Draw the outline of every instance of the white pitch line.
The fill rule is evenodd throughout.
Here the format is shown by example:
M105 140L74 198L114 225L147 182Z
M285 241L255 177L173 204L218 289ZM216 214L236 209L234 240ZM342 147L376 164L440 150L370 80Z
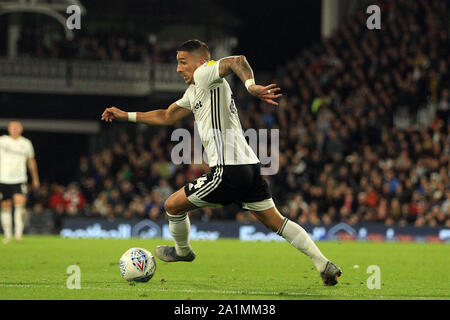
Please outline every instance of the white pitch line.
M366 298L377 298L381 299L394 297L399 298L401 297L409 299L434 299L438 297L432 296L412 296L392 295L388 296L378 295L361 295L341 294L343 293L336 294L304 293L292 292L288 293L257 291L222 290L207 290L179 289L175 289L153 288L151 289L135 287L135 286L129 288L85 287L82 286L80 290L93 290L116 291L127 291L150 292L148 293L157 292L165 292L188 293L194 294L207 293L229 295L253 295L287 297L291 296L294 297L300 297L304 296L308 297L312 297L316 296L321 297L341 297ZM27 288L34 287L33 285L19 284L0 284L0 287L12 287ZM47 288L55 286L48 285L43 286L38 286ZM59 286L60 289L68 289L63 286ZM446 298L446 296L441 296L438 298Z

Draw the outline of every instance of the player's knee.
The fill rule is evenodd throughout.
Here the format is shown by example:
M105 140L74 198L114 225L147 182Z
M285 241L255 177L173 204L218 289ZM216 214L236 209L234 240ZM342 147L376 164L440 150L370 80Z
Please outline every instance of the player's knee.
M19 206L24 206L26 203L26 197L23 195L16 194L18 195L14 195L13 198L14 206L18 207Z
M164 207L167 213L173 215L181 214L182 213L175 199L171 195L164 203Z
M5 200L1 201L1 209L3 210L7 210L12 208L12 201L10 200Z

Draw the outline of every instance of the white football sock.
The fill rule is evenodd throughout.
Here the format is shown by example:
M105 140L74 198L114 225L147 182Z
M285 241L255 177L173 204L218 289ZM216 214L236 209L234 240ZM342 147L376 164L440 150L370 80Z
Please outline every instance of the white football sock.
M292 245L300 251L306 255L311 258L317 269L320 272L324 271L328 259L324 256L305 230L299 225L286 218L277 233L279 235L280 235Z
M3 209L1 212L1 223L3 230L4 236L6 239L10 239L12 235L12 214L11 209Z
M15 235L16 239L21 239L23 234L24 226L24 221L26 210L27 209L23 206L16 206L14 212L14 223Z
M169 220L169 230L175 242L175 246L176 252L179 256L186 256L192 249L189 242L190 225L190 221L187 213L180 215L171 215L167 213Z

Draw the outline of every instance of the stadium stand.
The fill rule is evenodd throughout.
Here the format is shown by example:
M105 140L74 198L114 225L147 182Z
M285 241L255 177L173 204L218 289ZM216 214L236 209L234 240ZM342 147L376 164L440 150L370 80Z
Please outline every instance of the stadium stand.
M278 69L271 79L282 88L284 96L278 109L253 100L240 87L234 90L243 128L259 128L280 129L280 169L277 175L266 177L271 186L274 199L287 217L302 224L329 224L341 221L351 225L361 222L377 222L385 225L450 226L450 167L449 104L450 75L448 68L450 61L448 6L444 1L402 1L381 1L385 19L382 30L370 32L363 28L366 17L362 14L354 17L331 37L302 52L294 59ZM134 131L127 126L115 142L80 158L76 181L66 186L45 183L31 202L32 206L54 209L57 220L65 216L103 217L108 219L142 217L156 220L165 218L163 206L164 200L174 191L202 174L207 167L203 165L174 165L170 160L170 128L138 128ZM138 44L87 37L78 39L76 58L97 59L142 60L144 56L156 60L166 61L171 56L154 48L146 49ZM252 221L253 217L246 212L228 208L219 210L201 209L192 214L192 219ZM54 49L33 51L37 55L58 55L60 50ZM176 126L186 126L193 130L193 121L189 120Z

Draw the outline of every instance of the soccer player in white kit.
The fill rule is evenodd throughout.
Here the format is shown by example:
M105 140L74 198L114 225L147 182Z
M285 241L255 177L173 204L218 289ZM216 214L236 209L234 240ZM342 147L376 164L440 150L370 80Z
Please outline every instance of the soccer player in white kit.
M171 104L168 108L146 112L125 112L115 107L107 108L102 115L102 120L109 122L116 120L137 122L152 125L171 125L182 118L193 113L202 142L207 154L210 172L193 181L171 195L164 204L169 220L169 229L175 242L175 246L158 246L155 251L156 256L166 262L185 261L193 261L196 255L192 249L189 240L190 224L188 212L201 207L219 207L234 203L251 212L268 228L284 238L293 246L311 258L320 274L325 285L335 285L342 270L325 257L302 227L280 214L273 202L268 184L261 176L259 159L245 140L230 87L224 77L233 73L241 79L250 94L270 104L277 105L276 99L280 97L279 89L274 83L264 87L255 83L253 72L245 57L241 55L223 58L218 61L211 60L209 48L206 44L198 40L188 40L177 48L177 72L181 73L185 81L189 86L181 99Z
M27 179L27 165L32 177L32 185L34 189L38 189L40 184L36 160L35 160L34 149L30 140L22 136L23 130L22 124L17 121L11 121L8 126L8 131L9 135L2 135L0 138L0 189L1 211L1 224L3 229L4 237L3 242L8 243L12 237L12 226L13 222L12 215L12 206L14 203L14 233L15 239L19 242L23 240L24 219L26 210Z

